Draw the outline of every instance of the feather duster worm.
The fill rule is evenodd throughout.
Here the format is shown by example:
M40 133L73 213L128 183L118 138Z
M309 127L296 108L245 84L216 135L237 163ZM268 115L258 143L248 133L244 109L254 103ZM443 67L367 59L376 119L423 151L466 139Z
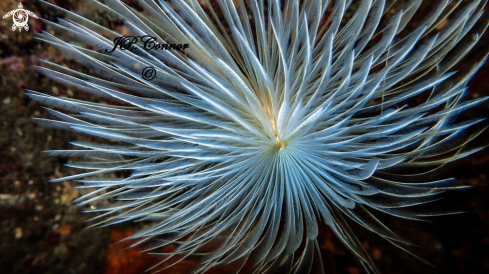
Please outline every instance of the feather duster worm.
M462 100L468 81L482 64L478 63L466 75L456 75L451 69L475 44L480 36L471 32L481 16L487 1L433 1L429 14L417 14L421 0L408 0L401 11L389 13L392 2L384 0L311 0L269 1L218 0L216 6L205 0L138 1L138 10L116 0L107 0L105 4L94 2L99 8L121 19L130 33L130 38L68 11L58 23L47 22L71 37L69 43L46 32L38 36L91 69L90 75L45 61L47 67L38 67L39 72L65 85L112 100L118 104L100 104L27 91L30 98L70 113L49 110L58 120L35 119L39 123L107 139L112 143L72 142L80 149L49 151L54 156L74 156L88 159L67 164L84 172L53 181L76 180L82 184L78 187L98 189L76 200L80 206L103 200L115 200L110 206L94 208L104 219L95 225L106 225L134 220L150 220L152 225L132 236L142 242L152 242L147 250L158 252L169 243L177 246L173 252L161 256L168 267L191 255L202 256L195 272L203 272L215 266L233 263L239 272L247 261L247 271L257 273L278 269L284 272L304 273L323 270L317 240L319 222L325 222L360 261L368 272L377 272L373 262L348 226L345 216L401 248L405 243L371 214L371 210L418 221L431 213L417 213L409 207L437 200L436 195L454 186L453 179L421 182L422 174L398 174L398 170L439 166L477 151L460 149L475 136L460 134L480 120L458 121L454 118L463 111L487 99ZM125 178L101 178L96 175L128 170ZM188 45L184 50L160 50L167 44ZM154 37L157 47L148 49L141 37ZM121 39L132 39L129 47L113 45ZM143 72L147 68L155 69L150 79ZM424 100L411 100L425 94ZM476 33L483 34L483 25Z

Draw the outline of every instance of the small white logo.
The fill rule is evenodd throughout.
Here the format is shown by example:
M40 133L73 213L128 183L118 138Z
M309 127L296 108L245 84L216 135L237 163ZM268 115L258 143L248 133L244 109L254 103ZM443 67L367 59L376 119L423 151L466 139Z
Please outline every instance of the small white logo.
M13 23L12 30L14 31L18 28L20 32L23 27L27 32L29 29L29 27L27 23L29 15L35 18L39 18L32 12L24 9L21 3L19 3L18 8L18 9L10 11L4 17L3 15L3 19L7 18L13 15Z

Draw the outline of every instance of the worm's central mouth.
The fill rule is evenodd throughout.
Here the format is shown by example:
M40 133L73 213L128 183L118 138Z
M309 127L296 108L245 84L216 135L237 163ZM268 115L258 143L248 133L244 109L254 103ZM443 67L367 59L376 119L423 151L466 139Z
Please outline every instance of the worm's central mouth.
M282 141L277 139L275 143L274 142L271 148L271 151L274 153L281 151L285 149L287 145L286 142Z

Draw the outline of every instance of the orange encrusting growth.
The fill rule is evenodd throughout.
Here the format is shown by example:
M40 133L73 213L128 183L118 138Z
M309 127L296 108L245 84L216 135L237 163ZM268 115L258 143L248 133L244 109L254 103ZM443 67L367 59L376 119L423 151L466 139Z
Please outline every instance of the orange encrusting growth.
M162 257L156 255L152 255L141 251L141 246L128 247L135 242L129 240L122 241L134 234L134 230L129 230L123 231L115 229L111 229L111 244L107 252L107 264L105 274L139 274L144 272L159 263L162 259ZM158 272L160 274L187 274L198 265L198 259L194 258L186 258L176 265ZM205 273L211 274L226 273L232 272L236 268L236 264L230 264L217 269L211 269ZM160 250L161 253L172 253L175 249L175 245L169 245ZM169 262L165 262L154 269L154 271L160 270L170 264ZM245 270L250 268L248 261L242 266ZM217 244L214 248L218 248Z
M156 257L145 253L141 253L138 247L129 248L131 241L125 241L118 243L120 241L130 236L134 233L133 230L119 231L121 230L111 229L111 239L112 243L108 249L106 257L107 257L107 264L105 274L129 274L142 273L154 264L156 263Z

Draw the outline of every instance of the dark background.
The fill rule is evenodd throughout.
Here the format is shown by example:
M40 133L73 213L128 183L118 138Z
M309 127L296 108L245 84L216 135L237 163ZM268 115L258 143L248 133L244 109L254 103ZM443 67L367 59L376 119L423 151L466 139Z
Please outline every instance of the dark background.
M34 33L52 29L40 21L29 17L30 31L11 32L12 18L0 20L0 223L0 273L141 273L155 262L155 258L138 252L137 248L127 249L127 243L114 243L133 233L135 228L134 224L126 224L100 229L83 229L89 225L83 221L94 215L82 213L83 208L76 208L70 202L84 193L74 188L74 182L48 183L50 179L73 174L73 170L63 167L66 159L46 156L40 151L69 148L68 141L85 138L74 133L41 127L32 123L31 117L49 117L41 105L28 99L24 93L26 88L50 94L89 100L100 100L67 88L37 74L34 67L39 64L38 57L79 70L86 70L75 62L67 59L53 48L33 39ZM395 233L421 247L411 249L417 254L431 263L433 267L395 247L379 237L354 225L355 233L373 258L382 273L489 273L489 255L488 148L480 152L448 165L439 170L439 178L457 177L461 184L473 186L471 189L447 194L441 203L467 212L463 214L430 218L430 222L415 222L384 216L379 216ZM321 248L326 273L363 273L359 264L327 227L323 226L318 240ZM120 23L106 15L97 13L83 1L50 1L60 6L84 15L97 22L118 30ZM489 95L489 65L485 64L469 85L469 91L465 98L475 98ZM456 68L463 71L489 52L489 37L487 33L472 51ZM55 21L57 15L48 11L36 1L23 1L24 8L33 12L40 17ZM485 103L463 113L462 118L488 117L489 104ZM17 8L18 1L1 0L0 15L4 15L9 11ZM474 141L475 145L489 144L489 134L487 130ZM192 262L185 261L180 265L163 273L185 273L184 266ZM226 273L217 270L212 273Z

